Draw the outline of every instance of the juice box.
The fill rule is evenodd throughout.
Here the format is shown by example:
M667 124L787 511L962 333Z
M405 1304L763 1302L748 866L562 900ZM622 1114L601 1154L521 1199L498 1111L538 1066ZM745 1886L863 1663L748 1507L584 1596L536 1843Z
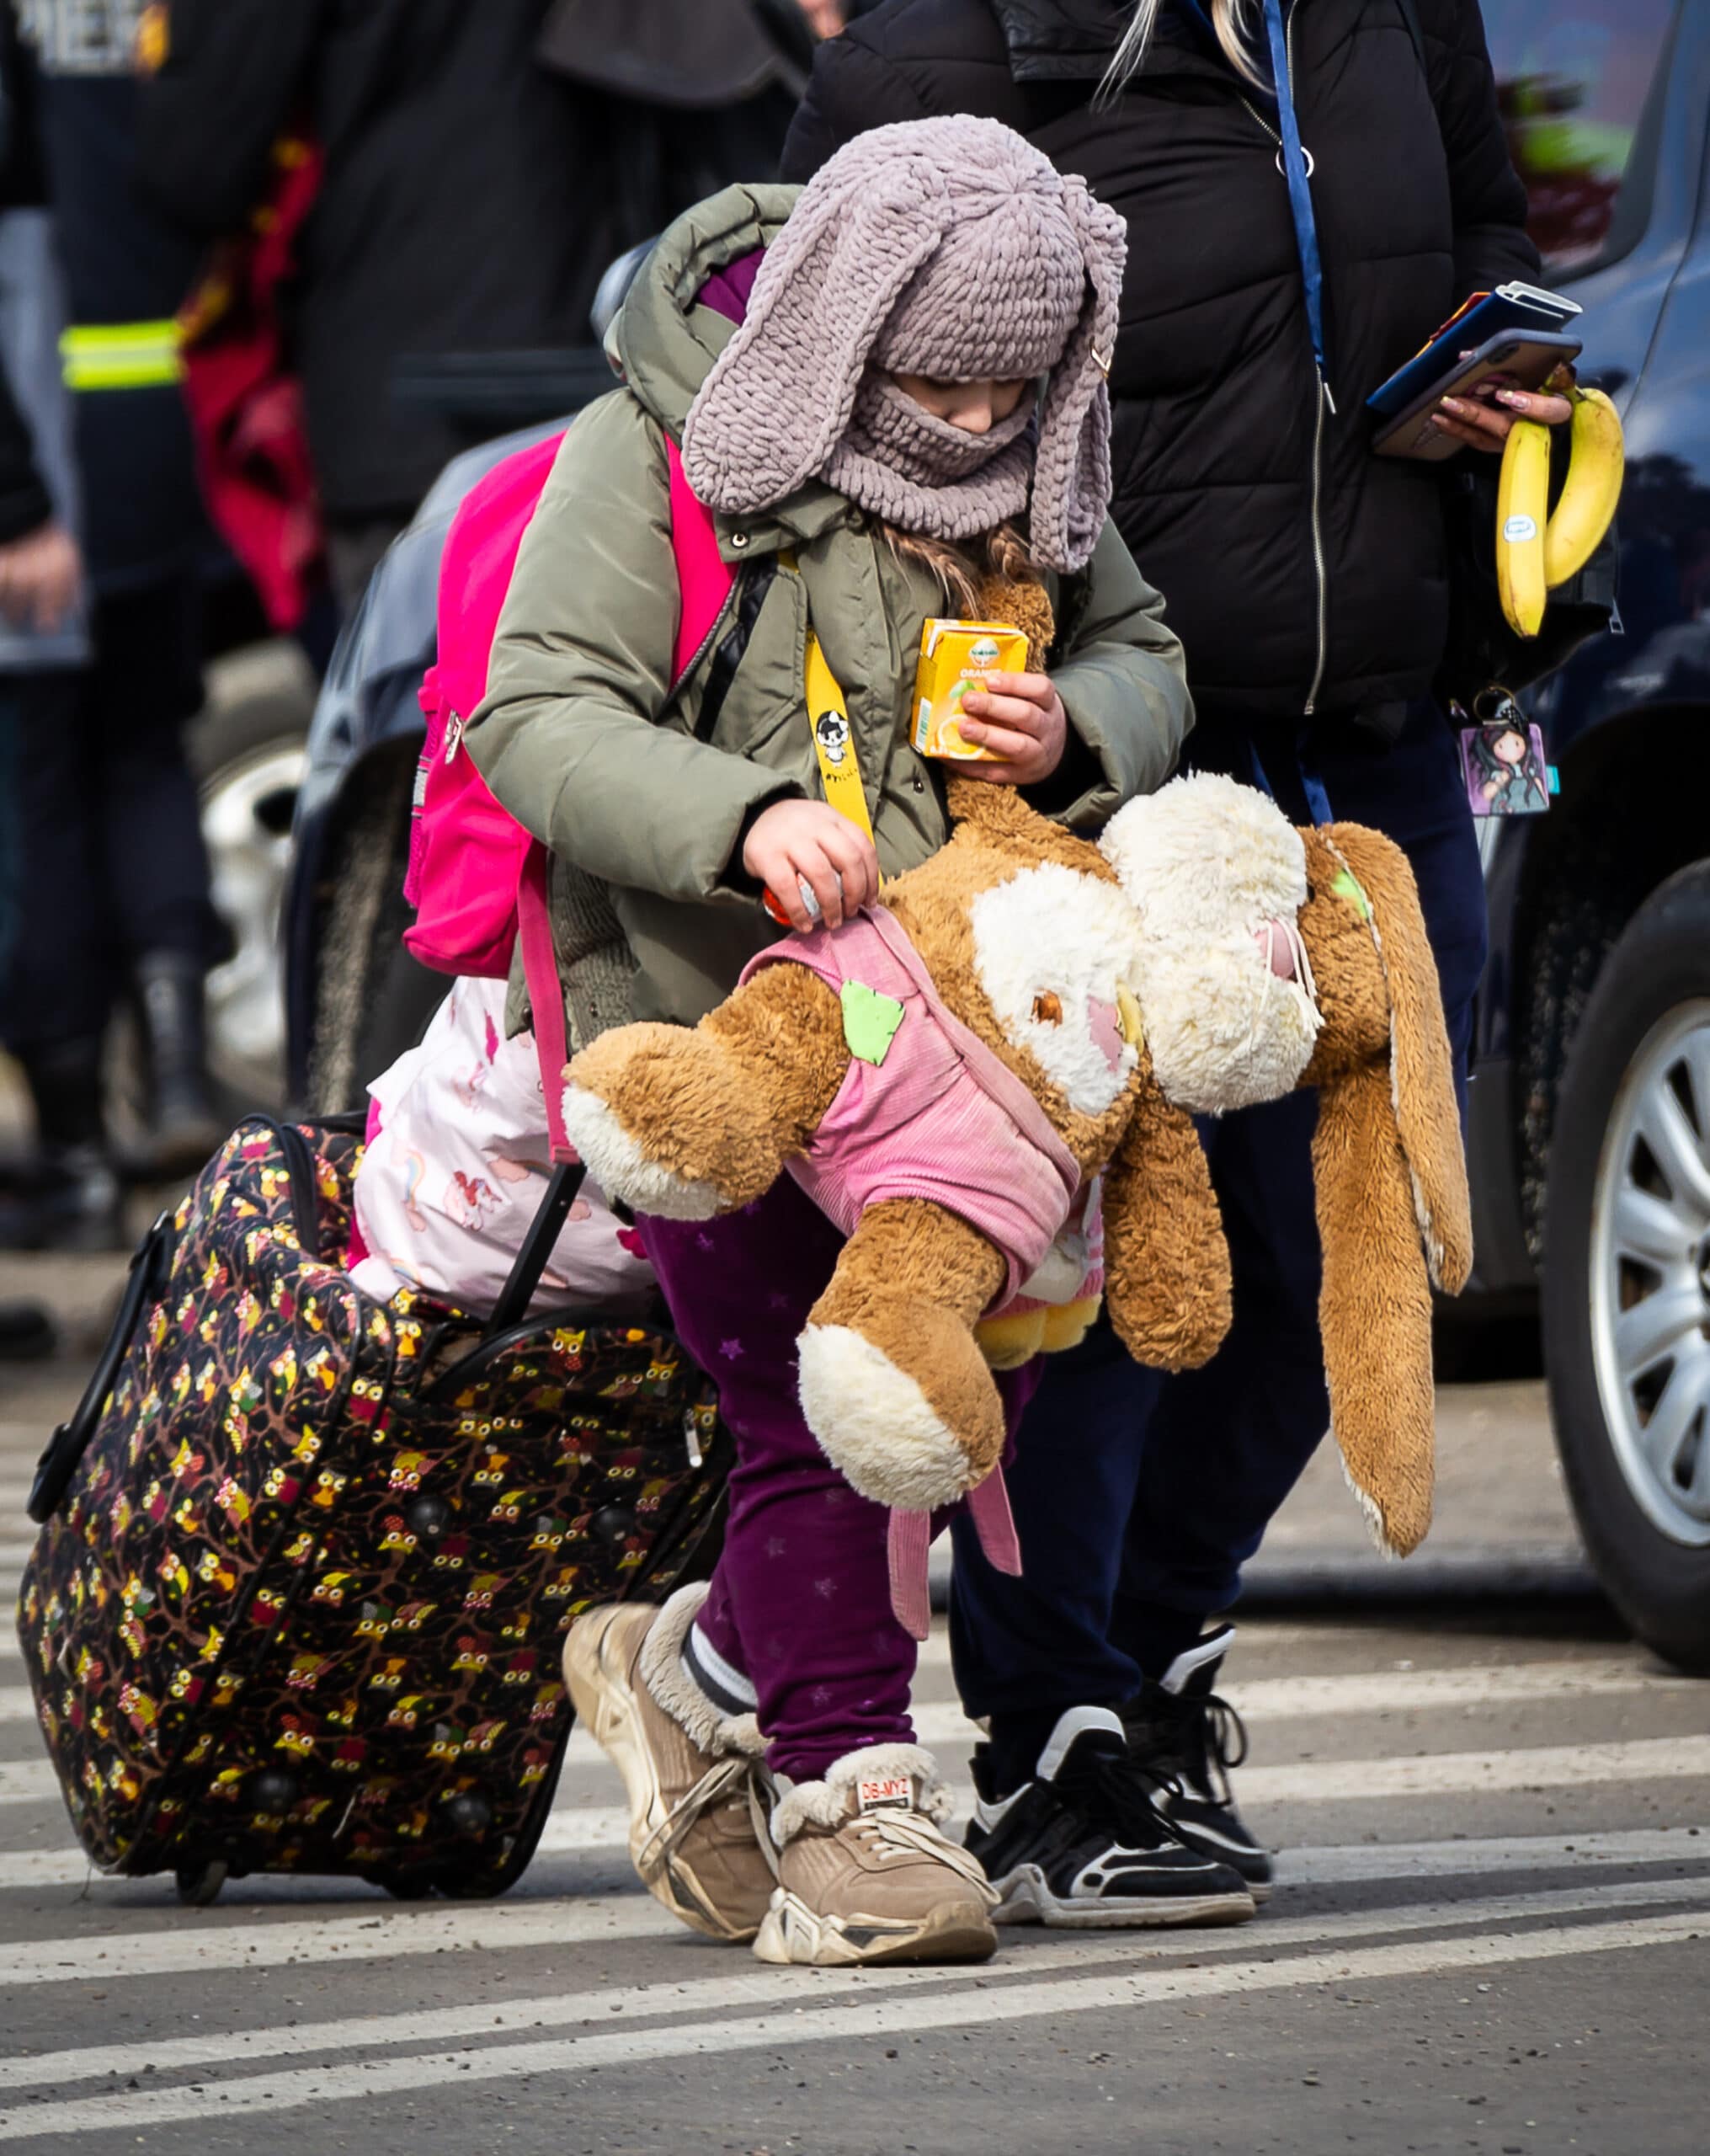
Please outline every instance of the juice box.
M991 674L1027 671L1028 638L1009 624L930 618L924 625L915 685L913 746L924 755L961 760L999 760L989 749L964 740L956 725L962 696L971 689L983 688Z

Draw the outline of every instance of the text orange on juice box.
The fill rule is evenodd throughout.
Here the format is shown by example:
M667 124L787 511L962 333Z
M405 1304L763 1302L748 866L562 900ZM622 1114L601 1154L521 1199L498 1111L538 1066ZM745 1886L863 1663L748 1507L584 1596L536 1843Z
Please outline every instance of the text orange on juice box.
M929 618L924 625L915 686L915 720L912 742L918 751L928 756L967 760L999 760L989 750L963 739L956 723L963 696L972 688L983 688L992 674L1026 671L1029 639L1009 624Z

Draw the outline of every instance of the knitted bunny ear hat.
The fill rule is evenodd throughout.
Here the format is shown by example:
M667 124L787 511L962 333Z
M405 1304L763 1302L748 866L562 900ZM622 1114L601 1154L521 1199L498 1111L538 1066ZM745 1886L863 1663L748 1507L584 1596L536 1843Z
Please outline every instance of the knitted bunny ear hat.
M1089 558L1105 518L1111 486L1107 368L1116 327L1126 243L1123 221L1009 129L994 120L956 115L880 127L851 141L807 185L756 276L745 320L713 366L690 410L682 435L685 473L701 500L731 513L768 509L818 477L907 530L949 540L976 535L1031 504L1031 552L1042 566L1073 572ZM980 438L932 418L869 367L957 382L1048 377L1031 441L1032 403Z

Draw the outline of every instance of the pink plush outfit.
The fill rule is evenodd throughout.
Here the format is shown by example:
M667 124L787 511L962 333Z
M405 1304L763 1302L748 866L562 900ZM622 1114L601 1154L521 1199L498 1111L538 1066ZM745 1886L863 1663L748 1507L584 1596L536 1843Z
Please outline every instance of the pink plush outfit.
M743 976L780 962L805 965L843 999L852 1049L861 1035L850 1014L850 990L866 990L901 1006L902 1017L877 1062L854 1054L845 1078L806 1154L788 1165L796 1181L846 1236L867 1207L912 1197L937 1203L988 1237L1005 1260L1006 1278L990 1314L1009 1305L1052 1246L1068 1219L1081 1184L1077 1165L1025 1084L945 1006L901 924L880 905L833 931L793 936L759 953Z

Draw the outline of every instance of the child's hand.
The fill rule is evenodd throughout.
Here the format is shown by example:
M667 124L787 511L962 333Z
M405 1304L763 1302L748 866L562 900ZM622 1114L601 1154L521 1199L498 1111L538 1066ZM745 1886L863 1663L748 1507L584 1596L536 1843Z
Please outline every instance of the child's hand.
M832 928L877 898L880 878L876 852L868 835L825 802L791 799L775 803L759 815L750 828L743 850L743 863L748 873L772 893L795 929L805 934L821 926ZM798 883L804 880L818 899L821 918L816 918L804 901Z
M995 763L972 760L956 765L959 774L994 783L1026 786L1049 778L1063 758L1068 723L1063 706L1051 680L1041 674L994 674L988 677L988 691L971 691L963 697L957 726L965 740L986 748L1004 760Z

